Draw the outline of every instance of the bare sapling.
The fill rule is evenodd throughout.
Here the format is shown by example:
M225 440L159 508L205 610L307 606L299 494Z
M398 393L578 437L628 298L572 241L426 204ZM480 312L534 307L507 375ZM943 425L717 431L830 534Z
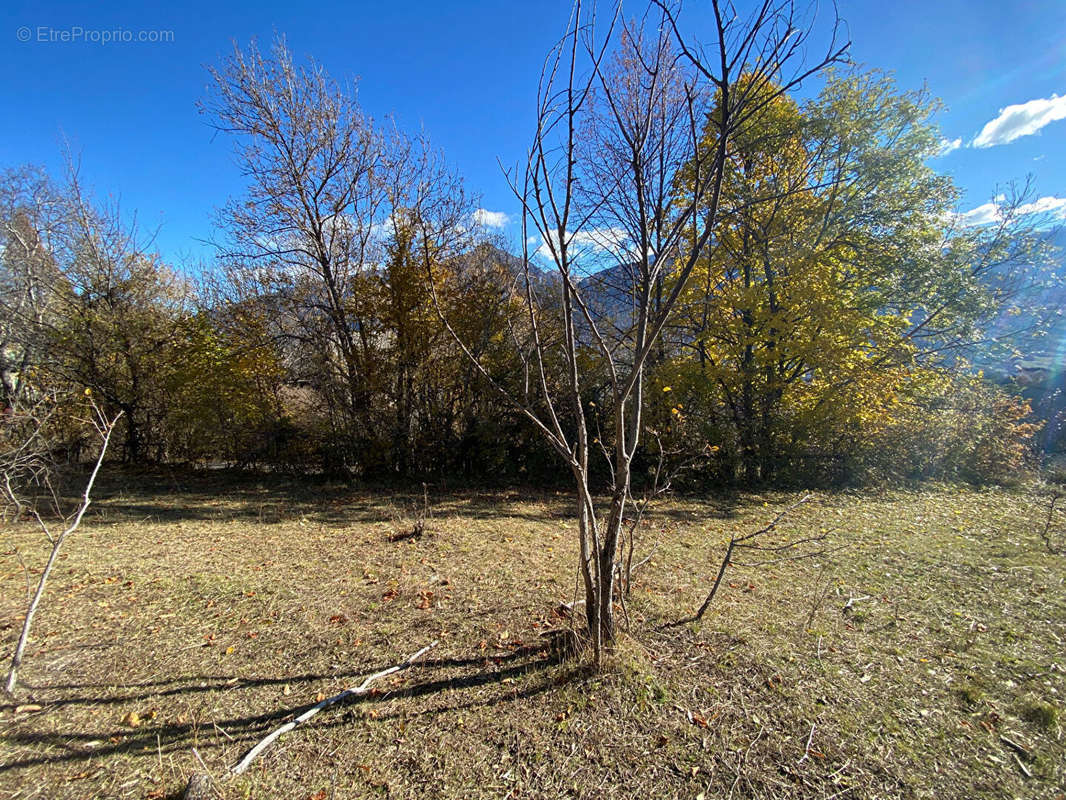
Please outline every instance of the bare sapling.
M1066 551L1066 547L1061 545L1057 546L1052 542L1051 530L1057 505L1062 496L1059 492L1055 492L1052 496L1049 503L1046 520L1041 533L1041 538L1048 552L1053 555L1062 554Z
M572 476L579 555L577 569L588 640L597 666L616 638L615 609L623 606L632 563L633 531L626 523L643 515L639 503L633 513L632 478L646 437L645 382L662 353L662 337L699 262L719 245L724 179L734 157L734 137L759 119L769 103L844 55L847 45L838 42L839 20L834 21L824 50L814 51L812 20L791 0L762 3L745 19L728 3L712 0L707 15L685 14L676 0L654 0L634 20L624 18L620 3L606 4L611 13L600 15L594 2L575 1L567 29L544 63L537 95L535 131L524 161L506 173L521 210L523 253L515 287L523 308L519 351L526 378L518 392L496 379L446 318L443 323L485 378L540 432ZM604 436L594 436L599 414L590 403L593 393L605 409ZM707 41L687 33L691 22L706 23L711 32ZM603 483L596 477L595 462L603 456L609 477ZM682 187L681 175L690 176L690 186Z
M75 510L63 515L61 499L53 486L42 448L45 443L41 432L48 415L35 416L31 419L28 434L7 453L2 466L2 491L7 505L14 509L13 516L16 520L25 512L31 515L50 545L50 552L27 607L17 645L11 660L5 686L7 694L14 694L34 620L43 598L51 572L67 539L78 529L91 503L91 494L108 449L113 432L122 412L109 419L98 406L90 401L92 411L89 422L100 439L100 448ZM44 487L47 491L57 522L45 520L35 503L26 500L22 495L26 488L23 482L27 479Z

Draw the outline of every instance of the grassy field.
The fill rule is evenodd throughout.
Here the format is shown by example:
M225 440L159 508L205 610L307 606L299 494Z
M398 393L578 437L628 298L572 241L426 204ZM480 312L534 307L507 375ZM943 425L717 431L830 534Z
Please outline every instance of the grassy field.
M686 798L1066 798L1066 556L1048 554L1041 537L1048 501L1035 490L938 490L820 494L788 519L781 535L804 536L825 528L840 549L824 557L731 571L702 625L667 625L696 609L714 577L728 533L761 526L795 495L773 494L669 501L654 509L642 530L638 557L658 546L637 577L628 606L629 630L603 672L550 657L540 633L565 624L555 609L575 593L574 523L568 497L515 492L431 494L432 516L422 538L406 537L422 498L325 486L305 487L188 477L139 481L113 476L57 569L28 652L22 697L0 707L0 798L179 797L193 771L221 778L254 742L291 716L437 639L441 643L418 667L386 679L364 700L332 707L276 743L242 776L214 783L219 798L477 797ZM11 652L28 581L15 547L34 573L45 553L40 535L23 526L4 532L0 608L4 653ZM1065 514L1050 526L1058 543L1066 539Z

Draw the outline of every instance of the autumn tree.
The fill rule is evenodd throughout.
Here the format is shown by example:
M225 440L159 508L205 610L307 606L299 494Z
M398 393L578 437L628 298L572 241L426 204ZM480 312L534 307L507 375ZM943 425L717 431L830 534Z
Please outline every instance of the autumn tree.
M108 418L122 412L121 432L126 459L133 462L166 458L160 427L167 405L164 377L173 355L171 349L178 340L179 322L188 315L189 288L150 248L152 240L141 233L135 223L125 221L117 205L97 206L86 195L73 171L68 188L71 218L69 239L62 267L62 284L55 296L55 320L47 326L48 369L76 385L90 388Z
M404 437L413 382L411 361L423 335L408 314L418 299L404 269L408 261L404 250L415 245L404 231L411 208L430 191L439 210L453 198L458 216L471 212L457 183L424 141L403 136L398 130L374 123L360 108L353 91L336 83L316 63L300 66L281 40L265 55L255 45L239 50L212 72L213 91L204 108L216 128L231 134L248 184L245 197L228 205L220 215L228 237L220 249L236 303L264 297L275 317L276 334L302 352L306 372L298 379L314 391L324 408L333 441L339 443L333 466L387 468L390 438ZM379 398L395 389L398 403L392 420L384 422ZM384 350L391 350L401 386L394 386ZM420 187L409 183L415 172L425 178L427 169L435 172L430 182ZM393 342L385 344L383 326L393 322Z
M66 181L58 183L31 169L10 173L4 187L4 266L2 300L5 312L2 370L6 404L14 404L31 377L43 388L90 388L107 419L122 411L121 435L125 444L125 457L134 462L165 455L159 426L166 409L163 380L181 319L186 315L187 284L151 250L151 242L115 203L99 203L85 191L73 161L69 159Z
M199 298L202 307L179 322L168 352L167 364L160 378L166 403L160 423L169 459L195 462L212 461L247 466L264 463L269 455L264 449L282 415L280 394L284 376L280 355L263 334L262 323L245 309L213 304L211 294Z
M220 246L229 304L266 317L263 334L273 342L287 376L284 394L300 399L307 438L317 441L323 468L366 476L428 474L458 460L474 471L485 471L479 453L488 438L516 439L514 420L475 390L482 377L462 358L432 310L426 270L436 273L435 286L480 352L492 352L507 335L508 285L514 281L504 252L483 246L474 203L459 178L424 136L407 136L393 126L372 121L360 108L353 89L336 83L317 64L299 65L280 40L267 55L254 46L236 52L213 72L213 92L204 107L216 127L232 135L248 184L246 195L221 211L226 238ZM497 422L508 427L493 438L481 434Z
M953 223L957 193L949 179L926 164L939 144L932 116L938 106L925 92L900 92L886 75L832 73L819 96L801 106L781 94L769 105L758 126L737 137L724 184L719 247L705 252L684 294L668 338L679 357L661 369L658 380L679 390L673 395L689 414L706 420L704 435L722 445L718 460L727 478L739 477L749 482L775 479L780 468L816 452L835 459L854 449L851 441L917 396L921 382L938 382L937 370L953 369L965 348L981 338L989 315L1013 300L1038 271L1031 267L1038 240L1009 216L993 230L959 230ZM717 129L708 122L706 136L713 141Z

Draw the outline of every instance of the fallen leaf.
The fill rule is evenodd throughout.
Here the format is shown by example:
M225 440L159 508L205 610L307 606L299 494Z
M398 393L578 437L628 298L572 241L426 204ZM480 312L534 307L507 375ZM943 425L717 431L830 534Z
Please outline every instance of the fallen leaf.
M122 721L127 727L139 727L141 724L141 719L138 713L133 710L125 715Z

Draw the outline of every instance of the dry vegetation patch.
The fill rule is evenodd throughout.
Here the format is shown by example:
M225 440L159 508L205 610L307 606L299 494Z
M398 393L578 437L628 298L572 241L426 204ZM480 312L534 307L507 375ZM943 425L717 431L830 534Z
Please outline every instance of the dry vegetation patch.
M276 743L244 776L214 784L223 798L438 797L1056 797L1066 781L1062 710L1066 691L1066 559L1047 553L1040 538L1047 504L1030 490L960 490L820 495L782 525L782 538L831 527L834 542L848 547L821 558L730 571L702 626L668 626L700 604L731 532L764 524L792 494L673 500L652 512L642 531L642 554L659 545L651 561L638 572L627 610L632 630L603 674L553 657L540 633L565 624L554 609L574 597L574 522L568 497L515 492L431 494L432 514L420 536L406 536L420 516L421 496L337 488L187 478L141 482L137 490L115 479L58 568L26 659L24 696L0 709L0 790L13 797L179 797L189 774L205 769L220 778L262 735L300 711L439 638L441 643L418 667L383 680L369 698L331 708ZM26 580L13 546L34 570L42 553L29 526L5 534L0 604L5 649L14 643Z

